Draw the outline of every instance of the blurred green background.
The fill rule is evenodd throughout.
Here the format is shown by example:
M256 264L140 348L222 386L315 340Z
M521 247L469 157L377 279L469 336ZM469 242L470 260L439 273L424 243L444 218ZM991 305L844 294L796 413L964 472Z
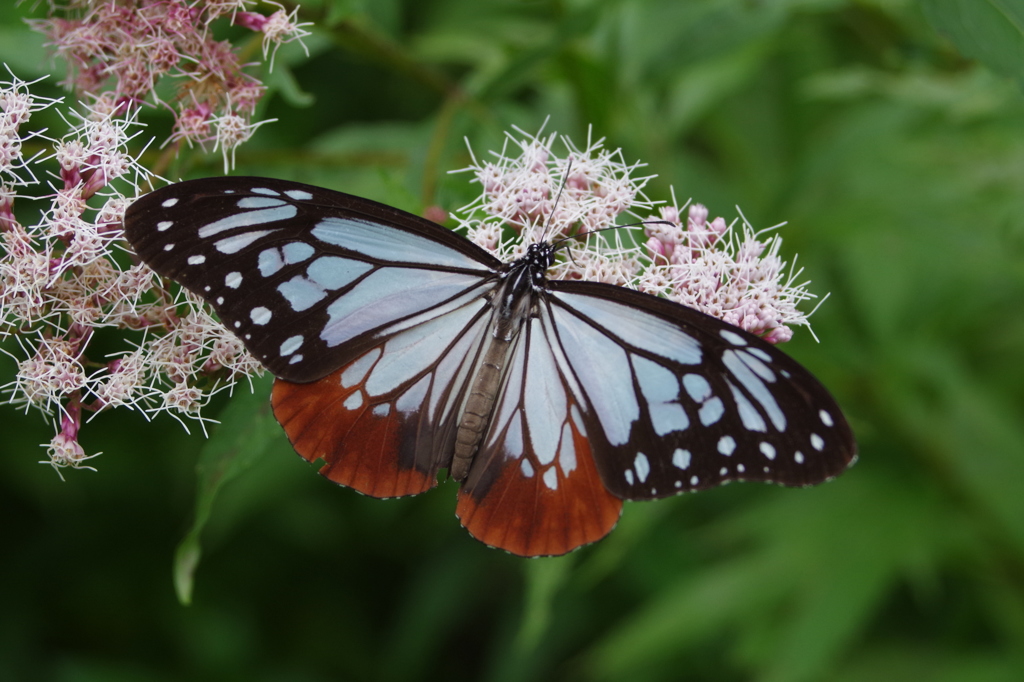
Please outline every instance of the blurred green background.
M279 118L239 150L237 172L295 179L367 196L419 213L429 204L452 210L471 199L476 186L446 172L466 165L465 136L479 154L498 147L512 124L534 133L543 123L583 144L588 127L658 175L647 195L691 197L731 220L737 205L757 228L784 221L785 257L798 253L815 292L832 294L813 319L819 345L804 330L785 348L833 390L859 437L861 462L835 482L803 491L745 483L655 503L627 504L620 526L604 541L559 559L521 560L473 542L453 517L456 489L451 483L418 498L380 502L331 485L293 453L277 430L251 431L245 421L264 408L265 393L233 403L216 447L241 448L246 470L222 488L204 532L191 606L178 604L172 580L175 550L193 522L202 439L165 416L150 424L134 412L100 415L82 431L99 473L66 471L66 482L37 462L53 432L41 416L0 407L0 680L143 682L184 679L307 682L326 680L752 680L768 682L891 680L1016 681L1024 679L1024 116L1021 3L1014 0L502 0L321 0L303 3L302 20L317 22L308 60L294 44L279 54L263 115ZM22 21L32 6L0 8L0 57L24 80L63 74ZM220 157L192 154L167 174L189 178L221 174ZM159 138L170 121L154 114L150 127ZM14 369L4 358L2 384Z

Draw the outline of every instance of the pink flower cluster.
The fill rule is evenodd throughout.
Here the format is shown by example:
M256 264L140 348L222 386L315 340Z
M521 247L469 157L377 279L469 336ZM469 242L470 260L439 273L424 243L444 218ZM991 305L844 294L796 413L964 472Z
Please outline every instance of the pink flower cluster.
M210 316L199 300L182 293L173 296L156 275L144 265L130 263L121 232L124 211L151 176L127 150L137 125L130 113L91 110L80 116L72 112L70 131L59 140L30 129L32 113L59 103L32 96L28 84L13 77L0 85L0 338L15 337L20 351L13 354L19 365L14 379L1 387L4 400L54 416L57 432L48 446L48 462L56 467L82 467L90 457L78 441L84 414L116 407L138 408L148 415L165 411L176 417L200 418L199 410L215 392L262 371L237 339ZM93 336L101 328L122 329L122 349L109 358L90 355ZM15 213L15 204L24 211L33 208L31 202L42 202L38 223L24 225ZM29 158L22 153L28 140L44 150ZM48 172L53 178L46 187L38 178Z
M34 23L36 28L48 36L51 45L69 66L68 86L95 99L94 110L117 111L147 103L164 105L176 114L171 140L222 149L226 173L235 148L250 138L255 128L251 118L265 88L257 78L244 72L238 55L229 42L213 40L209 25L221 16L263 35L263 57L272 59L280 45L309 35L296 20L297 8L289 12L274 2L279 9L268 16L245 10L254 0L118 0L79 0L66 9L51 1L51 18ZM171 103L162 101L158 84L172 78L177 84Z
M648 239L646 245L651 261L637 282L638 289L668 298L711 315L759 336L771 343L781 343L792 339L792 324L807 324L807 316L797 308L797 303L814 297L806 289L806 283L794 284L801 271L786 271L786 263L780 259L781 238L776 234L764 241L744 222L740 236L720 216L708 223L708 209L700 204L691 204L684 224L677 206L668 206L661 209L661 222L650 222L644 226Z
M608 152L600 139L579 150L563 137L564 155L553 152L556 134L531 136L517 129L518 137L509 135L504 149L485 163L474 158L468 169L483 188L479 198L462 209L458 220L470 239L505 260L522 255L528 243L570 236L578 238L567 256L563 256L550 273L554 278L602 281L630 287L673 300L730 323L776 344L792 338L791 325L808 325L807 316L796 308L798 303L814 297L803 283L794 283L801 271L788 270L779 255L782 240L776 235L764 241L744 222L740 234L720 216L709 221L708 209L699 204L690 204L685 221L677 205L661 206L658 214L652 215L656 205L641 192L651 176L633 177L640 164L625 164L620 150ZM642 225L647 238L644 248L626 243L631 237L625 229L607 230L618 223L620 216L627 216L627 222Z
M521 257L530 243L600 230L614 224L619 214L638 209L652 209L653 205L641 191L649 177L633 177L633 173L643 164L626 165L619 150L611 152L603 148L603 140L589 140L585 148L579 150L566 138L560 139L568 151L564 157L554 154L552 148L558 138L555 134L531 136L516 128L521 137L508 136L505 147L492 161L478 162L474 156L472 166L462 171L472 171L483 190L479 198L460 210L460 221L469 238L504 260ZM578 278L624 285L632 281L639 269L639 249L624 248L618 233L604 233L580 244L603 244L601 248L573 249L573 260L556 264L553 276L560 278ZM508 154L509 143L518 147L518 153Z

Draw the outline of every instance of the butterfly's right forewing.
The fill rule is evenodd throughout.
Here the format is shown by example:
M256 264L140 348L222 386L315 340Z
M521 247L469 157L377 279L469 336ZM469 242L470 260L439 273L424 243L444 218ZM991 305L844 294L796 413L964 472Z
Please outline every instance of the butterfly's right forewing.
M162 188L133 203L125 217L126 235L140 256L159 273L175 279L211 303L225 325L241 338L252 353L276 376L294 381L312 381L336 369L351 353L352 345L375 346L378 331L399 321L441 315L459 306L464 299L483 296L493 283L499 262L481 249L436 224L368 200L297 183L255 178L221 178L180 183Z

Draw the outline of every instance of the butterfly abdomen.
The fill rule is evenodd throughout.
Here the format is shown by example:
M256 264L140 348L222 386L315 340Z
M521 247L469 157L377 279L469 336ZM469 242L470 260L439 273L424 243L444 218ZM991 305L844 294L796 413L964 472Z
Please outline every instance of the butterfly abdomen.
M502 338L492 336L487 347L467 399L458 428L450 474L456 480L463 480L468 473L473 457L488 426L506 362L510 342Z
M512 346L530 312L532 301L530 286L532 268L524 261L516 261L490 300L494 309L489 337L486 341L476 373L470 380L470 387L457 432L450 474L453 479L461 481L468 475L473 459L490 424L496 398L503 382Z

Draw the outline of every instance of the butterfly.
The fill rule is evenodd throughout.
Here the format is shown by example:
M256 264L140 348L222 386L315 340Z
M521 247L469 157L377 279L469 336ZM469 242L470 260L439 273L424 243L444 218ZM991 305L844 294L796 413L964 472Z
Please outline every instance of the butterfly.
M835 400L806 369L760 338L692 309L654 296L605 283L547 279L558 248L547 242L531 244L523 257L506 264L459 235L427 220L374 201L303 184L262 178L226 177L174 183L141 197L126 210L125 235L143 262L209 301L222 321L275 376L271 408L297 452L331 480L378 499L414 495L436 486L442 468L460 484L456 514L472 537L521 556L560 555L606 536L618 521L624 500L651 500L746 479L801 487L833 478L855 460L857 443Z

